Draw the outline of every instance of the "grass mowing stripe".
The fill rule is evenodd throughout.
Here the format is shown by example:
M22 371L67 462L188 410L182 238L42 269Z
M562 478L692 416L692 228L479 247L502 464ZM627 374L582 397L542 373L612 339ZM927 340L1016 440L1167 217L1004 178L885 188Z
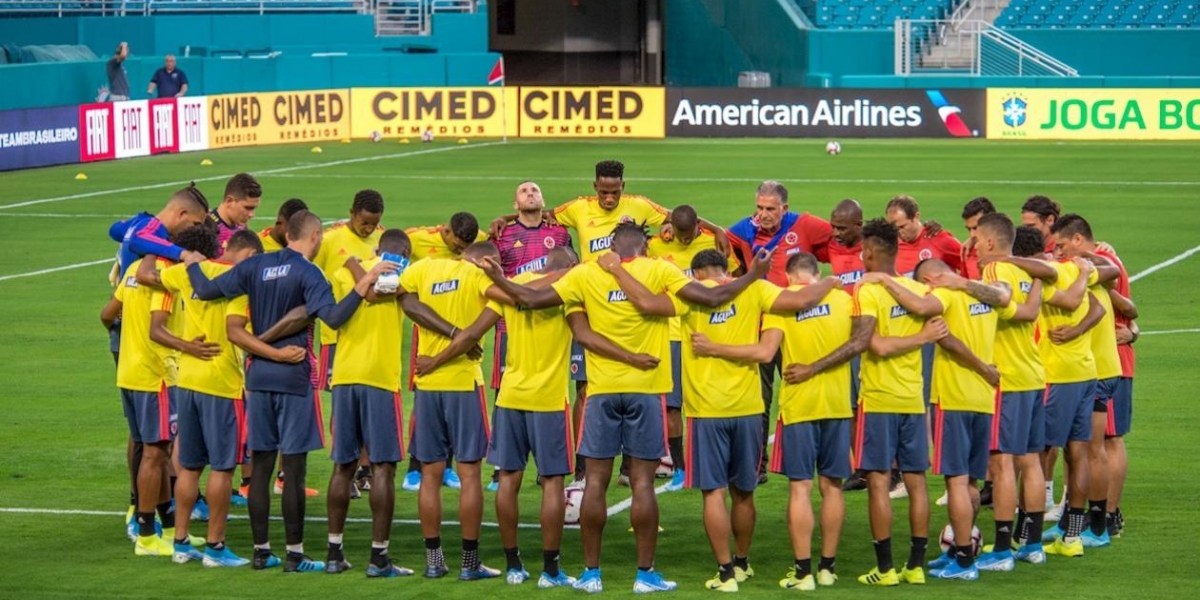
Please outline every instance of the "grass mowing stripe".
M787 183L845 183L850 184L873 183L923 184L1013 185L1045 185L1078 186L1082 185L1121 186L1180 187L1200 186L1200 181L1110 181L1094 180L1084 181L1062 180L986 180L964 179L850 178L791 178L783 177L778 180ZM427 180L432 181L519 181L523 177L519 175L419 175L397 174L305 174L264 172L281 178L365 179ZM636 182L722 183L760 183L762 178L740 177L650 177L637 176ZM591 181L584 177L538 176L538 181L571 181L586 182Z

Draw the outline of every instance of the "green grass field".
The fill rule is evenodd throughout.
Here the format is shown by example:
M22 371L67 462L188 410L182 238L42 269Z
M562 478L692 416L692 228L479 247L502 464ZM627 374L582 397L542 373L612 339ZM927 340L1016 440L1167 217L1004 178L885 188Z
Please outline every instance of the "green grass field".
M1200 145L1177 143L992 143L981 141L846 141L841 157L825 156L822 141L669 141L654 142L474 142L468 145L324 144L320 155L304 145L238 149L0 174L0 311L4 313L0 442L0 597L239 597L397 594L414 597L516 596L533 590L533 582L511 590L503 582L367 581L362 575L368 555L369 524L352 522L346 533L347 554L357 571L338 577L238 570L223 572L134 557L121 522L128 496L124 452L126 434L106 336L97 317L109 293L106 274L115 248L105 233L112 220L143 210L156 211L172 191L194 178L211 199L219 198L226 178L240 170L258 174L266 191L255 228L268 225L282 200L299 195L324 219L344 218L355 190L376 187L386 198L385 226L400 227L441 223L457 210L470 210L484 222L511 209L512 188L525 177L540 182L551 207L590 190L593 163L613 156L626 162L627 190L671 206L688 202L714 222L729 224L751 212L756 182L769 177L790 186L792 207L826 217L838 199L856 197L870 216L881 215L888 197L905 192L920 200L924 215L963 235L959 211L966 199L985 194L1014 216L1026 196L1044 192L1090 220L1099 237L1115 245L1133 275L1197 247ZM1130 467L1125 502L1127 533L1110 547L1076 560L1057 559L1040 568L1023 564L1012 574L985 574L977 584L932 582L923 588L868 592L852 580L873 565L864 492L850 494L838 566L841 582L819 595L879 594L894 597L948 598L965 592L984 598L1072 593L1086 598L1184 597L1199 564L1189 544L1200 486L1191 472L1200 446L1200 423L1191 393L1200 385L1196 345L1200 259L1191 257L1137 279L1133 287L1145 336L1139 341L1135 428L1128 440ZM699 494L688 491L659 495L664 531L659 540L658 565L688 595L703 593L701 585L716 570L701 526ZM779 594L776 582L792 564L784 519L785 481L775 477L757 494L759 517L752 562L759 576L741 588L746 595ZM610 594L629 594L634 569L627 511L613 517L606 532L605 579ZM414 495L398 491L392 553L398 563L417 568L424 562ZM308 552L323 559L325 494L309 503ZM251 535L242 509L228 531L231 548L249 556ZM521 540L529 571L540 569L540 538L536 529L523 529ZM567 531L562 564L573 575L582 568L578 531ZM311 455L309 485L324 489L331 466L325 451ZM495 567L504 563L496 529L484 528L482 556ZM895 544L898 561L907 551L904 500L896 502ZM528 483L523 494L525 523L536 523L537 490ZM446 526L443 535L452 568L458 566L457 527ZM446 492L446 519L456 519L457 493ZM370 517L366 499L352 503L351 518ZM944 509L933 507L934 534L948 521ZM978 525L990 540L992 512L983 511ZM613 486L610 505L627 497L626 489ZM276 547L282 547L282 525L272 525ZM576 592L561 590L535 593L560 598ZM931 477L931 497L941 494L942 484ZM484 521L495 521L489 493Z

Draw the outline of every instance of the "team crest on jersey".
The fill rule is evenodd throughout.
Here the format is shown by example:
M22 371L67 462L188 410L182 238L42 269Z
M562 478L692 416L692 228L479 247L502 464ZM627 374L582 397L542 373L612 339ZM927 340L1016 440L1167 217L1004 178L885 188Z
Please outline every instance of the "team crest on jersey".
M1022 281L1019 285L1020 291L1027 294L1032 291L1032 282L1026 281Z
M790 245L794 245L798 243L799 239L797 234L793 231L789 231L784 237L785 244Z
M289 274L291 265L285 264L276 266L268 267L263 270L262 279L264 282L279 279L285 277Z
M891 318L896 318L906 316L910 313L903 306L897 305L891 308L890 315Z
M627 300L627 296L623 290L615 290L609 292L608 297L608 302L612 303L615 302L622 302Z
M137 288L138 286L135 276L128 276L125 281L125 287L130 288Z
M432 284L431 293L433 295L437 295L457 291L459 287L459 279L455 279L451 280Z
M540 270L544 267L547 261L547 257L543 256L543 257L532 260L517 267L516 274Z
M726 323L737 314L736 304L731 304L728 310L716 312L710 314L710 324L724 324Z
M553 249L556 245L554 238L548 236L544 238L543 243L544 247L548 249Z
M796 321L799 322L812 318L829 316L831 312L830 305L828 304L822 304L805 311L796 313Z
M613 237L610 233L610 235L592 240L589 244L590 251L594 253L609 249L612 244Z
M934 256L931 250L926 248L922 248L918 253L918 259L923 260L931 259Z
M863 277L863 270L856 270L839 275L839 278L844 286L855 284Z
M972 316L977 316L991 313L993 310L991 305L984 303L974 303L969 305L969 314Z

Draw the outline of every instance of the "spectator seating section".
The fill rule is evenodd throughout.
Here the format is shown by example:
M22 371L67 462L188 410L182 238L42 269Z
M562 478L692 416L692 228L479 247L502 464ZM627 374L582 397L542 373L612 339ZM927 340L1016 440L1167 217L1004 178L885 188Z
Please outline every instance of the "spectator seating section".
M996 25L1012 29L1187 29L1200 26L1200 0L1013 0L997 20Z
M958 3L958 0L798 0L798 4L818 28L840 30L886 30L894 28L894 21L901 19L916 19L920 20L941 19L947 17Z

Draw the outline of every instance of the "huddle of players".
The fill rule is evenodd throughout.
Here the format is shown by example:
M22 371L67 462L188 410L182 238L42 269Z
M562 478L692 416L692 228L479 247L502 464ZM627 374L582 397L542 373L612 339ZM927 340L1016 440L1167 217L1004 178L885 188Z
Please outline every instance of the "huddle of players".
M372 469L373 543L368 576L410 575L387 558L396 463L403 457L399 348L403 314L419 323L410 451L421 467L420 510L429 578L447 574L440 538L440 484L451 451L462 475L463 580L499 576L478 561L478 535L483 506L479 462L485 456L502 470L497 506L510 584L528 579L516 547L517 493L531 451L543 486L544 569L538 586L570 585L593 592L602 590L599 560L613 457L628 455L638 553L637 592L674 590L653 568L658 519L653 473L679 434L667 435L667 395L681 396L689 434L687 449L675 461L689 486L703 490L705 524L720 571L705 587L731 592L754 573L747 560L755 518L753 496L765 442L757 367L781 353L784 382L772 469L791 480L788 521L797 564L780 586L805 590L836 581L834 559L842 520L841 479L850 475L852 358L863 355L853 458L867 475L878 566L859 580L876 586L921 581L929 520L924 474L929 464L920 348L937 342L933 374L934 467L947 481L956 549L932 563L938 577L973 578L983 569L1011 570L1017 557L1041 563L1040 503L1022 502L1021 528L998 520L995 548L975 562L969 538L979 493L971 483L991 469L998 515L1016 512L1017 468L1027 496L1040 498L1038 453L1046 446L1068 447L1073 506L1049 552L1081 554L1082 495L1089 496L1103 526L1107 493L1088 492L1091 423L1078 424L1080 398L1096 396L1078 376L1079 359L1104 327L1100 283L1120 270L1109 260L1046 263L1036 229L1016 229L1003 214L975 218L968 251L914 264L912 278L896 276L900 247L929 245L913 200L901 197L889 205L889 219L863 222L852 200L837 206L823 247L790 234L820 235L821 220L806 214L788 220L786 189L772 181L760 186L754 229L742 253L745 275L730 280L728 259L688 206L669 212L641 197L624 195L621 163L597 164L596 196L567 203L543 220L541 192L529 181L517 189L514 220L505 219L496 242L466 243L479 231L473 217L459 213L448 227L379 231L382 201L374 191L359 192L349 222L325 232L307 210L282 218L262 236L291 251L255 257L254 234L233 233L224 249L230 262L169 267L158 280L198 306L184 308L190 324L200 311L223 315L172 340L160 332L151 340L197 361L233 351L222 335L249 355L244 386L255 467L250 498L256 569L279 565L267 542L268 486L277 450L285 457L284 519L288 535L287 571L346 571L341 539L351 481L364 447ZM313 393L310 314L337 333L337 369L332 369L335 471L329 487L329 559L324 563L308 559L302 547L304 457L323 444L318 397ZM588 465L581 519L586 570L577 581L559 570L564 478L577 451ZM898 466L910 490L913 551L898 575L891 563L888 474ZM489 433L477 341L503 317L508 353ZM188 418L227 434L235 420L213 421L205 406L180 411L180 461L185 472L204 460L183 461L183 447L202 439L209 456L234 444L182 426ZM571 335L587 353L588 382L577 434L573 435L566 394ZM689 262L647 259L646 225L671 222L680 255L699 239ZM1051 227L1062 253L1094 250L1085 221L1068 215ZM815 577L811 564L813 466L820 477L822 554ZM163 394L129 400L132 432L162 416ZM376 256L385 252L417 260L402 273L395 295L378 295L371 284L399 266ZM987 264L982 284L955 275L945 263L964 258ZM228 552L215 506L204 560ZM187 542L185 522L168 553L181 562L200 557ZM560 239L562 224L577 229L584 265ZM759 279L782 261L787 289ZM681 360L669 362L672 321L678 322ZM156 320L172 302L166 294L147 303ZM818 256L832 263L837 277L819 280ZM1046 415L1039 400L1041 363L1047 364ZM1014 245L1035 249L1025 261L1010 257ZM231 472L233 463L212 461L213 474ZM777 248L808 243L817 255ZM762 201L779 214L772 232ZM1034 341L1034 320L1043 322L1041 345ZM852 298L837 285L857 281ZM725 509L725 489L733 498L732 514ZM183 190L171 203L196 194ZM672 362L686 375L672 377Z

